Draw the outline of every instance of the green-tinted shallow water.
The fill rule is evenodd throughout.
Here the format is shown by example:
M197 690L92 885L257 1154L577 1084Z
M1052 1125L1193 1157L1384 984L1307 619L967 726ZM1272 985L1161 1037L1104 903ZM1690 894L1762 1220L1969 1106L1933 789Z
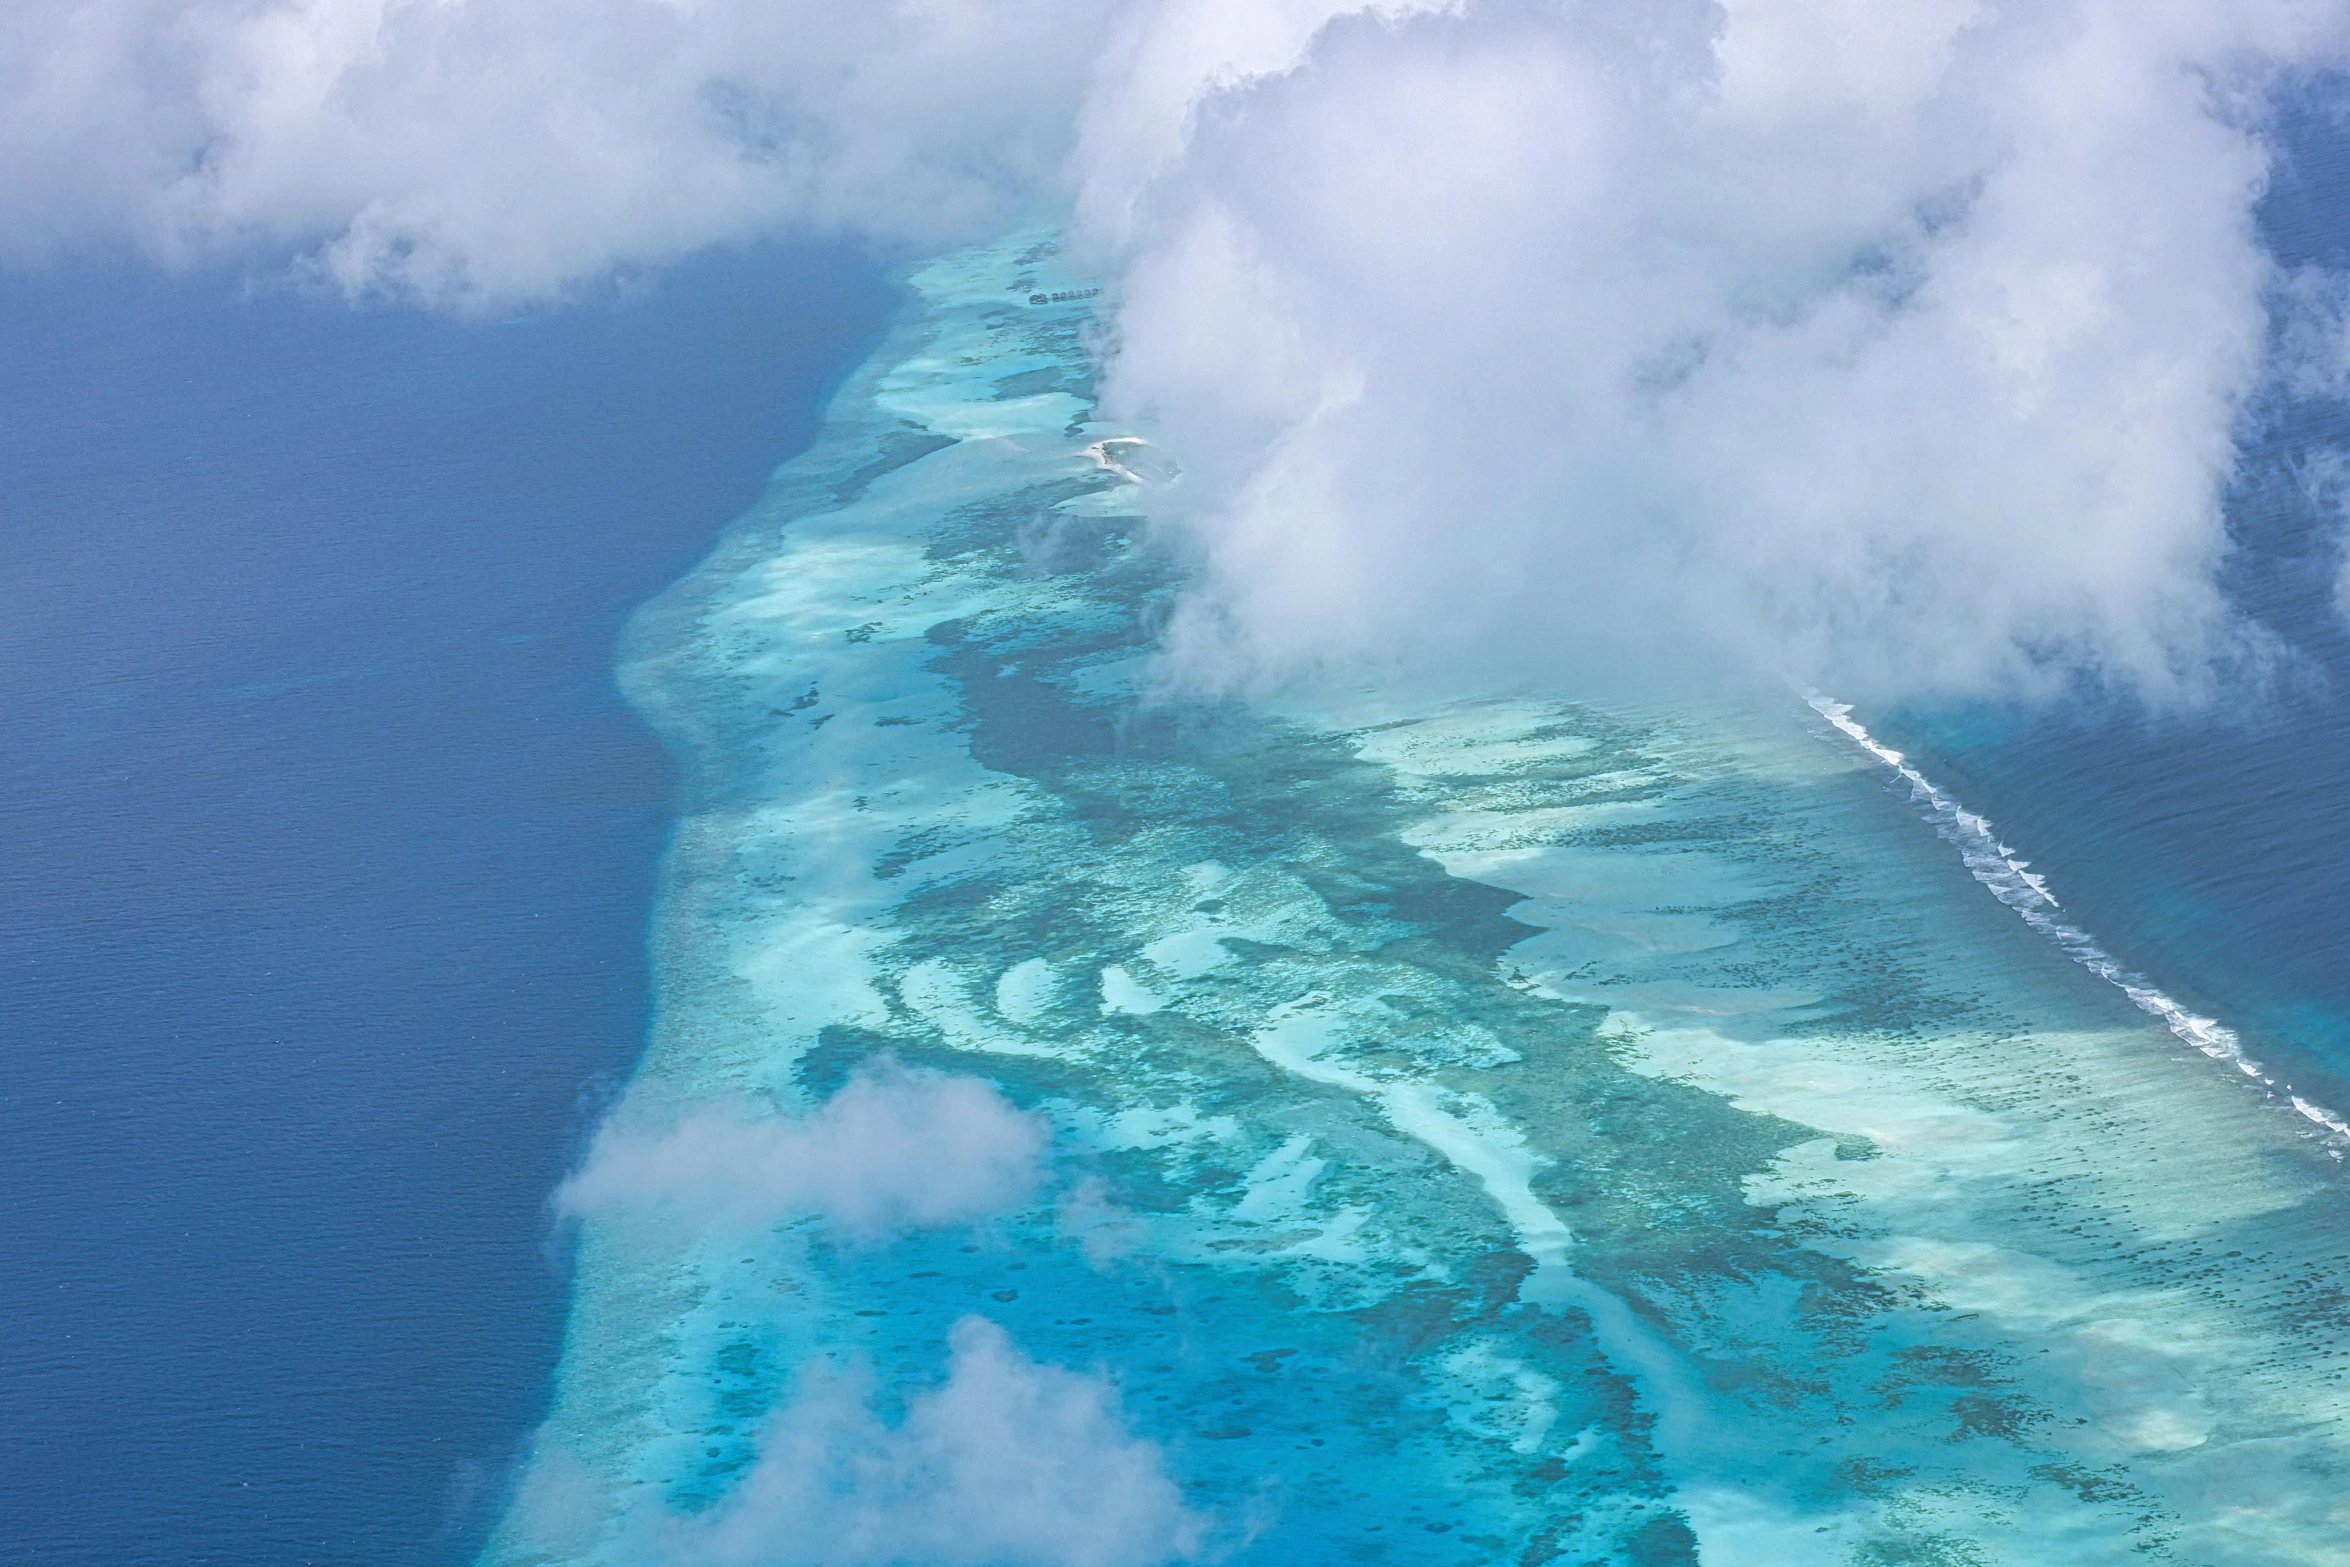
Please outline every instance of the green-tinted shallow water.
M1139 703L1152 621L1173 580L1134 532L1152 454L1091 423L1083 304L1029 305L1063 281L1034 234L921 270L900 328L836 400L824 435L694 575L640 616L623 669L633 700L678 748L690 778L657 923L658 1023L631 1097L638 1111L724 1100L806 1115L872 1057L986 1082L1052 1128L1047 1172L1026 1198L980 1222L856 1234L800 1213L748 1228L656 1211L594 1211L582 1226L572 1322L551 1412L487 1563L887 1562L1666 1563L2350 1563L2350 1227L2341 1162L2310 1122L2162 1029L1986 895L1872 759L1803 708L1600 709L1517 694L1438 700L1344 691L1243 712ZM911 1513L971 1501L929 1472L861 1501L881 1471L825 1456L825 1431L899 1455L948 1408L949 1336L966 1319L953 1387L1058 1388L1063 1427L1168 1488L1123 1531L911 1529ZM1006 1397L993 1440L1017 1457L1049 1402ZM792 1465L810 1491L793 1510L754 1507Z

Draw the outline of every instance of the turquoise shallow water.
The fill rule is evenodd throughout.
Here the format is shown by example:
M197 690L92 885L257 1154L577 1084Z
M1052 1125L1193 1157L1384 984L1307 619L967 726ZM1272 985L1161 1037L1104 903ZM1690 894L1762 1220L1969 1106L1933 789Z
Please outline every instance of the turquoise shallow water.
M1179 476L1092 416L1083 304L1032 234L918 270L897 330L835 399L824 434L696 573L637 618L622 675L689 775L656 926L657 1023L629 1099L583 1180L573 1312L552 1408L485 1563L1813 1562L2340 1562L2350 1555L2350 1228L2338 1142L2228 1060L2194 1048L1991 896L1882 763L1801 702L1607 708L1518 693L1327 691L1245 710L1146 702L1151 627L1177 576L1139 537L1139 497Z

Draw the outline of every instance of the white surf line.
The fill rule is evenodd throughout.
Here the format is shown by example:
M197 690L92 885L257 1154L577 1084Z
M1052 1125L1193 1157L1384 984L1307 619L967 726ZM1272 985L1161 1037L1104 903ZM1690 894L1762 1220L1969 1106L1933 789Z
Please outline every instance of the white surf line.
M2140 1009L2160 1019L2180 1039L2215 1060L2227 1062L2272 1090L2281 1091L2300 1115L2345 1142L2350 1142L2350 1121L2280 1085L2244 1052L2239 1035L2219 1022L2192 1013L2113 957L2086 931L2058 915L2061 905L2042 879L2001 840L1989 820L1971 812L1906 761L1903 754L1881 744L1851 717L1851 706L1808 689L1802 693L1807 703L1834 727L1909 783L1913 798L1941 837L1953 845L1976 880L2073 960L2121 990Z

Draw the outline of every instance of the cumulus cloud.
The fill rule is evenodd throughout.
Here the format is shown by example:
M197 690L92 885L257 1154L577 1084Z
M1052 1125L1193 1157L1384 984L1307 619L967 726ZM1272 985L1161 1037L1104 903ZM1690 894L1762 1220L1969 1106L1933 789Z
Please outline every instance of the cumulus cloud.
M1048 1136L1040 1118L1017 1111L990 1086L976 1079L912 1072L886 1060L863 1067L815 1111L802 1118L763 1115L740 1103L707 1107L663 1125L625 1106L599 1132L581 1169L559 1189L558 1205L570 1214L656 1210L695 1223L755 1227L792 1215L815 1214L849 1231L867 1234L977 1222L1015 1208L1036 1187Z
M902 1422L887 1426L870 1410L869 1390L857 1380L809 1370L797 1399L770 1422L758 1459L728 1499L710 1514L673 1528L666 1559L678 1567L1148 1567L1198 1555L1206 1520L1184 1506L1155 1445L1128 1433L1109 1382L1029 1359L991 1321L968 1316L953 1329L948 1379L908 1400Z
M1881 695L2044 691L2083 677L2160 699L2191 698L2261 655L2216 588L2239 416L2265 373L2278 282L2251 217L2270 164L2263 99L2274 81L2345 60L2343 0L878 0L28 0L0 21L0 243L23 257L111 241L169 258L285 254L334 287L467 309L553 295L713 244L774 233L850 233L890 246L937 246L1059 211L1107 283L1106 410L1156 437L1185 472L1150 505L1202 569L1169 640L1182 679L1246 687L1330 667L1461 665L1553 679L1768 672Z
M1334 663L1455 661L1527 672L1738 668L1893 694L2041 690L2083 674L2162 698L2193 695L2249 647L2214 585L2238 414L2262 375L2270 269L2251 221L2270 155L2257 130L2261 89L2282 62L2328 57L2340 42L2333 8L2294 4L1750 1L1667 4L1477 5L1439 16L1335 21L1295 69L1218 92L1197 111L1183 159L1156 178L1127 254L1109 406L1154 428L1193 477L1159 509L1199 544L1210 579L1176 626L1175 653L1197 677L1244 682Z

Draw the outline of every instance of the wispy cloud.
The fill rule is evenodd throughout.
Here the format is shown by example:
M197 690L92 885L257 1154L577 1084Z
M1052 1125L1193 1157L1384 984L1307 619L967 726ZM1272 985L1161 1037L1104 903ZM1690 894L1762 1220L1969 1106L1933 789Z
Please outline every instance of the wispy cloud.
M860 1380L809 1370L794 1401L772 1418L756 1462L719 1509L669 1529L663 1558L677 1567L888 1567L916 1563L945 1567L1144 1567L1198 1556L1208 1520L1184 1506L1155 1445L1130 1434L1108 1381L1029 1359L992 1321L966 1316L953 1330L947 1380L910 1397L901 1422L888 1426L871 1411L869 1390Z
M608 274L657 267L703 247L783 232L850 232L918 245L970 236L1016 218L1065 157L1104 7L1096 0L1010 0L988 5L741 0L19 0L0 18L0 253L28 257L99 244L131 245L170 259L299 252L304 270L336 289L488 310L562 293Z
M558 1191L559 1206L572 1215L653 1210L694 1225L761 1226L790 1215L815 1214L849 1231L871 1234L976 1222L1013 1209L1035 1189L1049 1136L1040 1118L1017 1111L989 1085L975 1079L913 1072L885 1060L861 1068L829 1099L802 1119L761 1113L746 1104L715 1104L666 1121L626 1105L600 1130L582 1167Z

